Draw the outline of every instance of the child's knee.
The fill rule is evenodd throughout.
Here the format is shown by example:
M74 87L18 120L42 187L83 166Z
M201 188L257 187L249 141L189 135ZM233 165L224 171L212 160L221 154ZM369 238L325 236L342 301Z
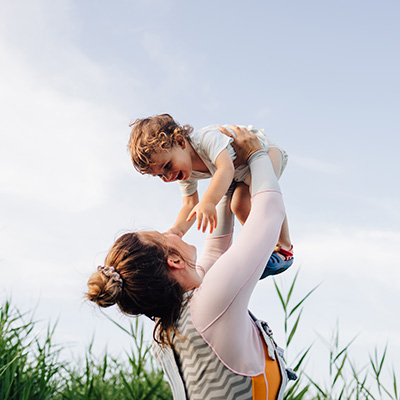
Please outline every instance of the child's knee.
M270 147L268 150L268 155L270 158L275 174L279 180L282 170L282 155L281 150L275 147Z
M232 206L232 211L233 213L239 221L240 221L243 225L246 220L248 216L249 212L242 204L237 203Z
M231 210L238 220L243 224L246 220L250 211L251 205L249 189L247 185L243 184L239 184L236 188L232 198L231 205Z

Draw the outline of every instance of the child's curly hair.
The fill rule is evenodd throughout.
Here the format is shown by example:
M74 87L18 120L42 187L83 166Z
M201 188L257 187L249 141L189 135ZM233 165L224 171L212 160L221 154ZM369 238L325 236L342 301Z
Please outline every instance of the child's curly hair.
M171 149L181 137L190 141L189 135L194 129L189 125L180 126L169 114L162 114L142 119L137 119L134 123L130 124L132 128L129 141L127 146L130 153L133 164L136 170L143 174L148 173L151 166L154 164L151 160L151 154L158 153Z

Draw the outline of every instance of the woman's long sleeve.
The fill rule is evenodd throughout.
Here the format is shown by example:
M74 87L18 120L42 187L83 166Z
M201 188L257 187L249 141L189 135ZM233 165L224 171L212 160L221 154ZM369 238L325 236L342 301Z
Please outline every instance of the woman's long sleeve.
M213 347L220 358L229 368L240 373L258 373L262 368L264 361L264 355L257 331L249 318L247 310L250 297L277 242L285 213L282 197L269 157L265 151L258 151L252 155L248 161L251 169L252 181L252 204L249 216L241 231L230 248L219 258L205 276L202 284L196 291L193 297L191 306L193 323L206 341Z

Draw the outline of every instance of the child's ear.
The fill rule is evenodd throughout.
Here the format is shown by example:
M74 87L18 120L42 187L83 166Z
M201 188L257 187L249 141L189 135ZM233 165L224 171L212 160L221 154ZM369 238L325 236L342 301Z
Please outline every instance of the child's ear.
M182 259L177 255L176 254L172 254L167 257L167 262L170 268L181 269L184 267L184 263Z
M184 137L180 134L178 134L175 139L177 145L178 145L183 149L185 149L186 146L186 142Z

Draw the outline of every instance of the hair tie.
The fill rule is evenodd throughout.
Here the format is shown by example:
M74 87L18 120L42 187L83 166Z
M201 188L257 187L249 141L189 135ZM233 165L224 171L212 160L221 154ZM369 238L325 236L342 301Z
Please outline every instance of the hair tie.
M122 289L123 281L121 276L117 270L114 267L110 266L103 266L99 265L97 268L98 271L108 277L113 281L117 283L119 288Z

